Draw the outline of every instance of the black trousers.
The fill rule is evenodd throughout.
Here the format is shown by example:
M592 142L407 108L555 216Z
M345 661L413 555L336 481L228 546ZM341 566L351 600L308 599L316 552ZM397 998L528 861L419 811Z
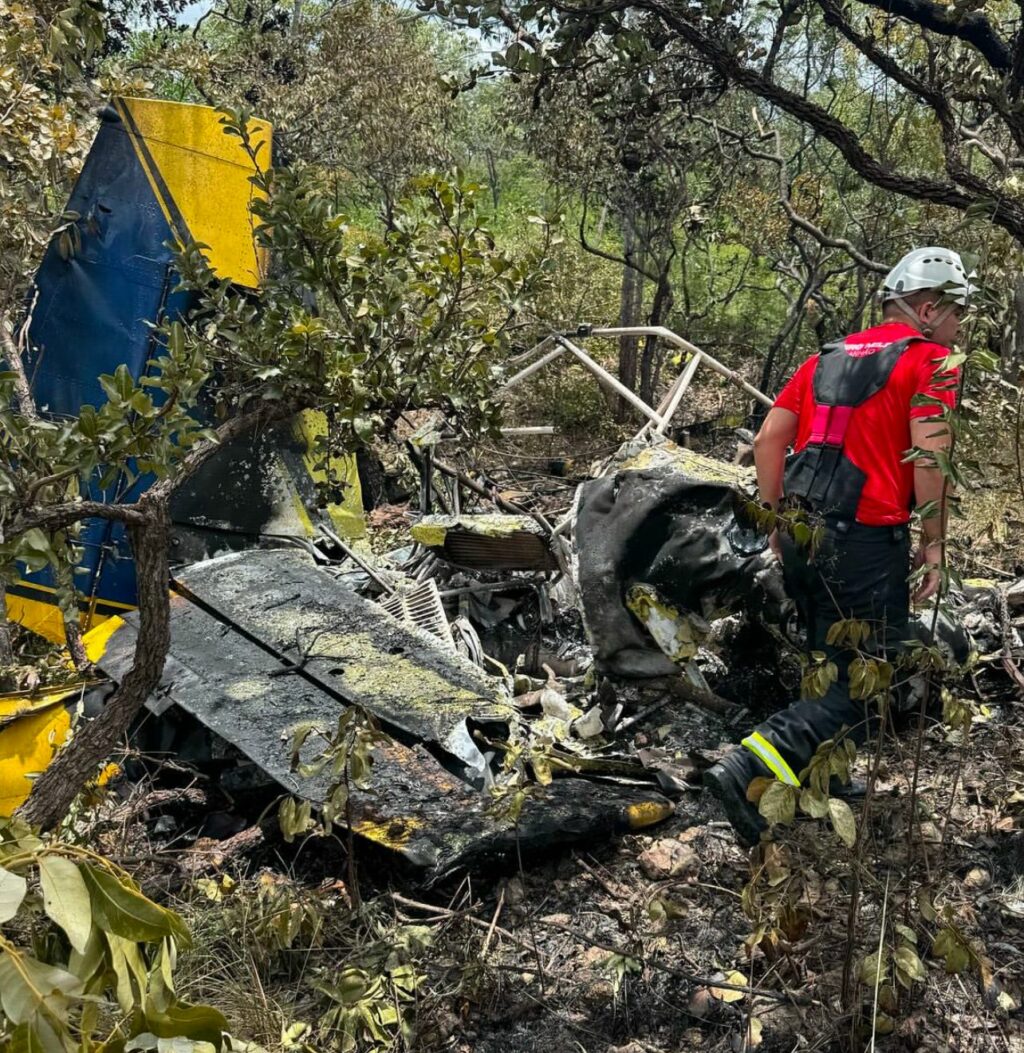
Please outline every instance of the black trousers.
M851 740L860 745L869 737L879 718L876 704L849 697L849 666L854 654L848 648L829 645L825 640L830 626L840 620L853 619L870 624L873 635L861 648L887 658L895 654L909 637L910 599L908 578L910 570L910 535L908 527L876 527L840 523L827 525L821 549L813 558L787 538L783 538L783 563L786 586L806 630L808 651L822 651L837 664L839 676L823 698L797 702L760 725L743 743L778 776L789 782L805 768L821 743L847 726ZM780 773L773 748L785 763Z

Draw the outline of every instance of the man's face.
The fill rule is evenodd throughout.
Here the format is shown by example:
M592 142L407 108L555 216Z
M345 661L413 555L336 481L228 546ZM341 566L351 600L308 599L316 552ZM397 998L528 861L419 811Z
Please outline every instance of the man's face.
M931 329L931 340L948 348L952 348L958 338L961 322L966 309L962 306L948 301L937 300L923 302L917 310L922 330Z

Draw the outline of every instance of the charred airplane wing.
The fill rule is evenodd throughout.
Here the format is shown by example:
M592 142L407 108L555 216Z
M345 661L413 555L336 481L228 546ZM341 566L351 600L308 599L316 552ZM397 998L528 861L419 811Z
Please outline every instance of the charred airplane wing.
M652 824L671 814L672 804L658 793L567 778L527 797L517 820L503 814L488 788L489 779L471 731L504 738L515 715L496 682L422 632L408 628L377 605L349 592L296 550L264 550L218 557L180 572L172 600L172 642L160 689L148 705L158 713L176 705L246 756L290 794L322 804L328 783L324 778L301 778L290 769L290 740L296 727L311 722L330 732L346 708L355 702L377 717L391 741L376 750L370 789L353 794L353 829L357 834L400 855L432 882L459 869L498 862L519 850L587 840ZM130 667L136 642L135 614L110 642L101 667L116 680Z

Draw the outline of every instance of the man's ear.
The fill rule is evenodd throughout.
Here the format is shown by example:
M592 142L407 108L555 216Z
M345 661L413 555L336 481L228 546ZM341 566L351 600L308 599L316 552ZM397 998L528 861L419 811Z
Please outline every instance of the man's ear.
M920 330L923 335L927 336L931 336L934 330L935 319L940 307L940 300L926 300L922 301L913 308L920 321Z

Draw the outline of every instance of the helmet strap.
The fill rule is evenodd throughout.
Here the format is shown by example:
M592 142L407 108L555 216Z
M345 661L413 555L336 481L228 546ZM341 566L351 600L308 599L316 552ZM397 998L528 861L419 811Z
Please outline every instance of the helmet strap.
M893 301L913 322L915 327L925 336L931 336L934 332L946 319L956 305L952 303L948 304L940 313L937 319L930 325L924 325L918 314L911 308L907 304L903 298L898 298Z
M920 331L925 335L931 335L931 328L927 326L928 332L925 331L926 327L923 327L919 315L911 308L908 305L903 298L897 298L891 301L913 322L914 327Z

